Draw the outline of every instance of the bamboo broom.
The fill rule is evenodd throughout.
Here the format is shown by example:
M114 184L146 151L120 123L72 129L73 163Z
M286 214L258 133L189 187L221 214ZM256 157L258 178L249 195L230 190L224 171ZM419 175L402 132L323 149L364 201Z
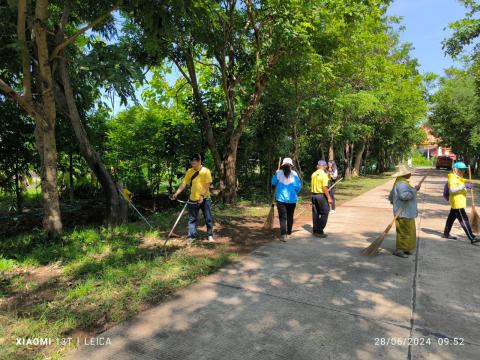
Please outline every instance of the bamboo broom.
M274 217L275 197L275 193L274 191L272 199L272 203L268 214L265 222L263 226L263 229L267 230L271 230L273 227ZM281 156L279 159L277 171L280 169L281 163Z
M391 222L383 232L366 248L362 250L361 255L364 256L374 256L378 254L379 252L380 247L385 239L386 235L388 234L392 227L395 222L404 210L403 208L400 208L395 215L392 221ZM421 186L427 176L424 176L417 185Z
M470 189L471 193L471 197L472 201L470 217L470 222L472 230L476 233L480 232L480 218L478 213L475 207L474 192L473 187ZM468 168L469 170L469 180L472 185L472 180L471 169L470 164Z

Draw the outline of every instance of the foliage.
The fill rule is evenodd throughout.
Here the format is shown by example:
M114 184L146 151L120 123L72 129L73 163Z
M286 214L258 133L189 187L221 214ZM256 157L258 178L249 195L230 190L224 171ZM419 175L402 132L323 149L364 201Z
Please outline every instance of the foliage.
M452 68L447 70L445 77L440 78L437 91L432 97L432 111L429 121L438 136L441 138L444 145L452 147L453 152L463 157L474 164L478 158L478 154L480 150L480 124L478 121L478 97L475 84L476 78L471 67L467 67L466 69L462 70Z

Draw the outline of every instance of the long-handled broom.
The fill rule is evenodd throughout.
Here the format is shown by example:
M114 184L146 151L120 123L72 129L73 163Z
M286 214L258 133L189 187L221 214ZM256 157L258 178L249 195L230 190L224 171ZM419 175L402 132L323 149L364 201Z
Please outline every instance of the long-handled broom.
M472 201L470 217L470 222L472 230L476 233L480 232L480 218L478 213L475 207L475 201L474 192L473 188L470 189L471 193L471 197ZM469 180L471 184L472 182L471 168L469 164Z
M265 222L263 226L263 229L267 230L271 230L273 227L274 217L275 197L275 193L274 191L272 199L272 203L268 214ZM280 169L281 163L281 158L280 156L277 169Z
M403 208L400 208L395 214L394 218L384 231L366 248L362 250L361 255L366 256L374 256L378 254L379 252L380 247L385 239L386 235L388 234L392 227L395 222L404 210ZM424 176L420 181L418 184L420 187L422 183L423 183L427 176Z

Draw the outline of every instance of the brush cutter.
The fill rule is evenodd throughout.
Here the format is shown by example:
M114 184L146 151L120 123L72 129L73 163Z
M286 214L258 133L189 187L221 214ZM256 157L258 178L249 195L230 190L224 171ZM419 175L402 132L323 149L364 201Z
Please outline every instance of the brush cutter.
M119 190L120 193L123 197L128 203L136 212L139 216L150 228L150 230L153 230L153 227L148 221L140 212L133 204L123 192Z

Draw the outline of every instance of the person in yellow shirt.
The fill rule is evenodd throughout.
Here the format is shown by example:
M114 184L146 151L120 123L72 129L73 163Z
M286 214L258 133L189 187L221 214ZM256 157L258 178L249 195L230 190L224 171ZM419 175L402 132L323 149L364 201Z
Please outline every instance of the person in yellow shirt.
M188 207L189 213L188 233L187 242L190 244L196 240L197 236L197 226L199 210L201 209L204 217L207 228L208 242L214 242L213 235L213 221L211 211L211 201L209 189L212 183L212 176L210 170L202 165L202 159L200 154L194 154L190 160L191 168L187 171L183 180L177 191L173 194L172 199L176 199L181 192L189 185L191 188Z
M472 244L480 243L480 239L473 234L465 209L467 205L467 190L472 188L474 184L467 183L465 178L463 176L468 167L462 162L458 162L453 165L452 171L448 176L448 184L449 202L451 206L451 209L446 222L443 237L449 239L457 239L455 236L449 235L454 222L457 219L462 227L471 243Z
M313 229L313 235L323 238L328 236L323 232L327 224L330 207L332 203L332 199L328 190L329 177L326 171L327 164L323 159L317 162L317 170L311 175L311 185Z

